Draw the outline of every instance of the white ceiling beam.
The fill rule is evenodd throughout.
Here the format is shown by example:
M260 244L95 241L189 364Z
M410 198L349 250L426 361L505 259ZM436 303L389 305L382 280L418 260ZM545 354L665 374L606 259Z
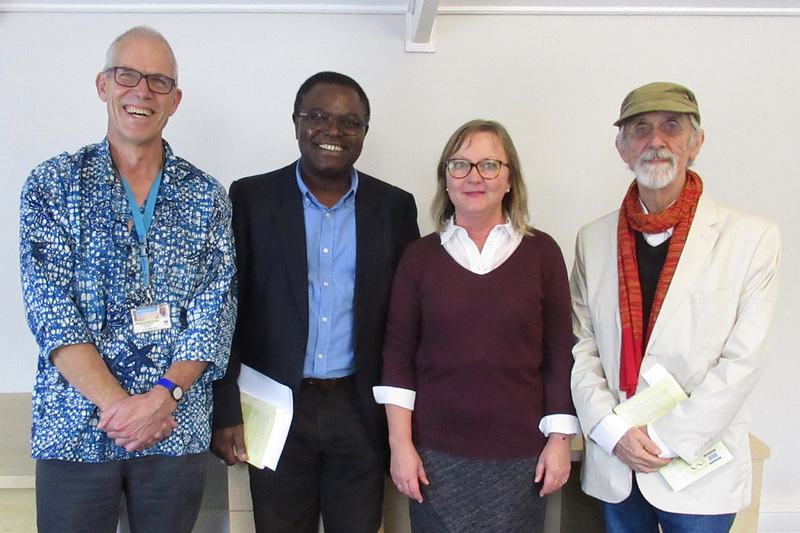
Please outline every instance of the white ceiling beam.
M435 51L435 18L438 10L439 0L410 0L409 5L409 10L406 15L406 29L405 52L424 52L431 53Z

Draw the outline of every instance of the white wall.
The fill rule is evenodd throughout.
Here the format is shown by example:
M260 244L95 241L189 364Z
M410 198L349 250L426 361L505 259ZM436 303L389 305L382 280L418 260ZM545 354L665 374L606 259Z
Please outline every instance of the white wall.
M363 85L372 102L373 120L358 167L415 193L424 234L432 228L427 212L434 187L434 166L448 135L465 120L480 117L503 121L515 139L532 194L531 205L536 225L555 236L571 264L574 237L579 226L617 207L631 178L612 147L619 104L629 89L655 80L679 81L694 90L699 100L707 140L695 168L703 176L707 192L721 202L769 217L780 225L785 240L782 292L770 364L750 400L753 416L751 431L772 447L763 490L764 530L800 531L800 454L796 453L800 422L796 392L798 351L792 337L795 302L800 298L796 208L800 194L800 109L796 89L800 84L800 17L600 16L438 16L435 54L403 53L404 17L398 15L208 14L0 13L0 178L5 189L0 199L0 297L3 306L0 335L5 344L0 375L0 393L31 390L37 350L24 320L18 277L17 244L19 191L30 169L51 155L102 139L105 129L105 110L94 91L93 80L111 40L130 26L147 23L165 33L179 60L184 100L164 134L178 153L228 184L234 179L280 167L297 157L290 116L295 90L311 73L330 69L349 73Z

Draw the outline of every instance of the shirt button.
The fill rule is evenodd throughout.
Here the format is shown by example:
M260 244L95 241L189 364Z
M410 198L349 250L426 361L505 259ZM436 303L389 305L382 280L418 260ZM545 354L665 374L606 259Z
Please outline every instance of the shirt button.
M328 318L326 317L322 317L322 322L327 322L328 320Z
M329 282L325 281L324 283L323 281L323 286L327 287L328 285L329 287Z
M328 212L326 212L325 215L328 218L330 218L331 214Z
M322 354L318 354L317 357L319 359L323 359L323 355Z
M328 253L329 251L329 249L327 248L323 248L323 253Z

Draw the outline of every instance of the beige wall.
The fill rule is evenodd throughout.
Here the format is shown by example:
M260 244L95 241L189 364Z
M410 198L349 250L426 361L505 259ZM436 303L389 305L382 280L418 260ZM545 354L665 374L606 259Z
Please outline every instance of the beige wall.
M426 213L433 193L433 168L447 136L464 121L481 116L504 122L515 139L532 194L531 205L536 225L554 235L571 263L573 240L579 226L617 207L631 178L613 149L614 121L621 100L630 88L658 79L685 83L697 93L707 136L696 167L716 200L772 218L782 227L785 243L782 294L770 365L751 398L752 432L772 447L772 457L766 464L762 510L775 522L800 523L800 460L793 443L800 438L800 410L796 409L796 347L792 337L795 303L798 299L798 231L800 106L796 95L800 80L800 17L600 16L438 16L435 54L405 54L403 48L405 18L401 15L62 13L4 13L0 3L0 176L5 192L0 199L0 300L3 306L0 334L6 345L0 377L0 392L29 391L35 368L35 344L24 322L17 271L17 218L19 189L31 168L48 157L103 138L106 111L94 92L93 81L111 39L132 25L149 24L162 31L171 42L179 60L184 99L165 134L177 152L229 185L233 179L282 166L297 156L290 116L295 90L308 75L327 68L348 73L362 83L372 102L373 119L359 167L414 192L419 203L423 233L433 228Z

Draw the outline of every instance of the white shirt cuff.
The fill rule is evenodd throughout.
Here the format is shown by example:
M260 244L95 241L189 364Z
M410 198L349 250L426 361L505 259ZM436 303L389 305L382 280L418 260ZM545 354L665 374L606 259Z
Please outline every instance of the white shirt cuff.
M390 404L399 406L413 411L416 397L416 391L402 388L387 386L373 386L373 394L376 402L380 404Z
M579 422L576 416L563 414L548 415L542 418L538 426L540 430L546 437L553 433L562 433L568 435L575 436L580 434L580 427Z
M673 458L678 456L663 439L659 436L657 432L652 425L653 424L648 424L647 428L649 437L659 448L661 452L658 457L665 458Z
M613 455L613 450L618 442L633 426L623 418L615 414L610 414L601 420L591 431L589 437L608 453Z

